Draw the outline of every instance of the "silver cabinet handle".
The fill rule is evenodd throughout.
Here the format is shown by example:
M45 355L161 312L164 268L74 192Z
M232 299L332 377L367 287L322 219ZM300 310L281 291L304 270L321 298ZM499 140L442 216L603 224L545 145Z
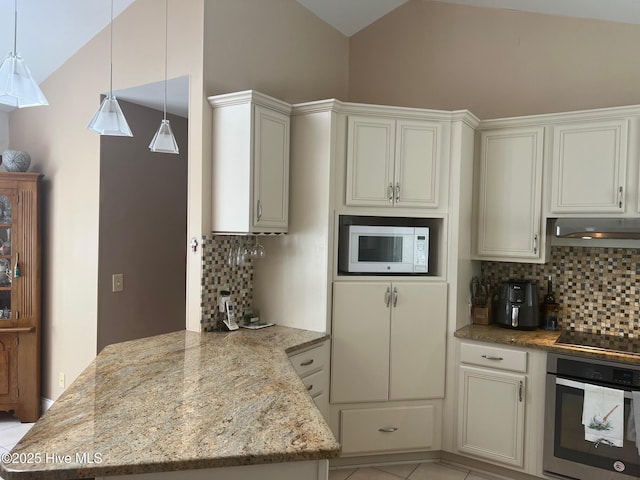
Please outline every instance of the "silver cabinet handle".
M487 355L482 355L482 358L484 358L488 360L497 361L501 361L505 359L502 357Z
M262 209L262 205L261 200L258 200L257 205L257 220L259 221L261 218L263 213Z
M300 366L307 366L313 364L314 360L315 359L311 359L300 363Z
M535 234L534 237L533 253L536 254L538 253L538 234Z
M387 287L385 294L385 303L386 307L388 307L390 306L391 294L390 287Z
M313 384L309 384L311 385L307 386L307 391L311 391L313 388Z
M394 287L393 292L393 307L395 307L397 306L398 298L398 294L397 287Z
M624 187L620 186L618 192L618 207L621 208L622 208L623 192L623 188Z
M388 433L392 433L398 430L398 427L385 427L377 429L379 432Z
M399 183L400 182L396 183L395 196L395 201L398 202L399 202L400 198L400 185Z
M523 383L521 380L519 383L519 392L518 390L519 401L522 402L523 400Z
M387 194L389 203L392 203L393 201L393 194L394 192L392 183L389 183Z

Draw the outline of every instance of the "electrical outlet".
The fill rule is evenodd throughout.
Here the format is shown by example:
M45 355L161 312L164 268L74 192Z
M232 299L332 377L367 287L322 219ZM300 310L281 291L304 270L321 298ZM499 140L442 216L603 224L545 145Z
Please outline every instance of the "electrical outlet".
M123 291L124 286L123 285L123 274L121 273L119 274L113 274L112 277L112 292L119 292Z
M65 387L65 376L64 372L59 372L58 384L60 388L64 389Z

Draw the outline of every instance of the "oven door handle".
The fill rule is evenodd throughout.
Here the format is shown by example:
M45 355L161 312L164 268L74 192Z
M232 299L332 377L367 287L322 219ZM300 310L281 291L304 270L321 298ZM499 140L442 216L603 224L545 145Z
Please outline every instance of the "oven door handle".
M560 377L556 377L556 385L560 385L581 390L585 390L585 383L579 382L572 380ZM624 398L632 399L632 394L628 391L624 391Z

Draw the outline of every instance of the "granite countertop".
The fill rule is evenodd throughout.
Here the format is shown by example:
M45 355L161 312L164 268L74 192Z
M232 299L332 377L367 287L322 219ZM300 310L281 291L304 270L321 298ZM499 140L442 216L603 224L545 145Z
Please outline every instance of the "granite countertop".
M456 338L528 348L540 349L559 354L574 355L596 359L622 362L640 365L640 355L627 354L582 347L574 347L566 345L556 345L555 342L562 332L538 329L534 330L518 330L506 328L495 325L477 325L473 324L458 329L454 334Z
M277 326L257 330L242 330L226 333L202 333L182 331L107 346L11 451L14 461L1 464L0 474L5 480L24 479L53 480L256 464L324 459L338 456L340 446L289 361L286 355L328 339L326 334Z

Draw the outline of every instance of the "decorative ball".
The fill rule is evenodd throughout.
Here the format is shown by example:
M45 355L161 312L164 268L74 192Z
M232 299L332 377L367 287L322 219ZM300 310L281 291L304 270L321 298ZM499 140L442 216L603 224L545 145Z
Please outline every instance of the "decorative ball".
M26 172L30 165L31 159L30 154L26 152L22 151L12 150L5 150L2 155L2 161L7 171L12 172Z

